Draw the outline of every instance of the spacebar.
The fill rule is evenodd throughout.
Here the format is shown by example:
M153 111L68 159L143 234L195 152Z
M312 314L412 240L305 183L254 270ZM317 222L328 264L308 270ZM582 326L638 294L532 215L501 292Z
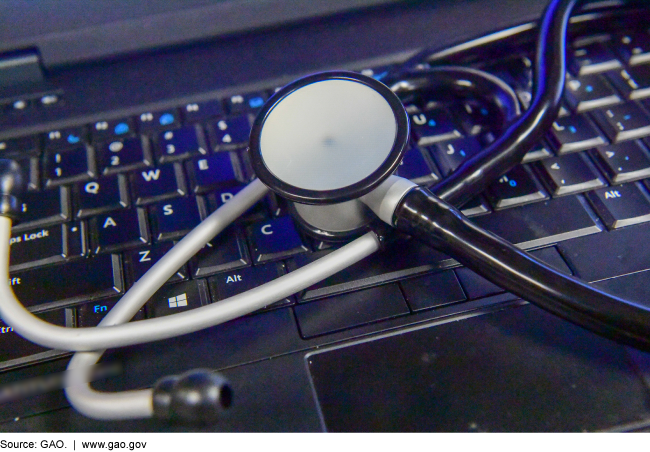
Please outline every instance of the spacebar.
M479 226L524 249L534 248L574 238L601 232L600 228L578 198L574 196L568 196L554 199L541 203L532 204L496 212L492 214L472 219Z
M48 308L80 301L88 301L113 295L123 292L123 287L120 257L116 255L99 255L93 258L83 259L60 265L54 265L21 272L10 273L9 281L16 296L25 307L32 308Z

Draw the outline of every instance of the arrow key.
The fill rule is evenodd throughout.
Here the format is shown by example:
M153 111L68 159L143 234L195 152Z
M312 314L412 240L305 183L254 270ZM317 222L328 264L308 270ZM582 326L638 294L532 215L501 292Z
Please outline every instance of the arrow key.
M537 167L541 169L540 174L547 184L554 196L558 196L576 193L604 186L604 181L593 166L583 154L570 154L565 156L546 159L540 162Z
M647 194L636 183L602 188L594 191L587 194L587 197L600 217L609 229L614 229L644 222L650 221L650 201Z
M609 146L602 146L597 148L593 153L597 161L610 181L615 184L646 178L650 176L650 155L638 141L627 141Z

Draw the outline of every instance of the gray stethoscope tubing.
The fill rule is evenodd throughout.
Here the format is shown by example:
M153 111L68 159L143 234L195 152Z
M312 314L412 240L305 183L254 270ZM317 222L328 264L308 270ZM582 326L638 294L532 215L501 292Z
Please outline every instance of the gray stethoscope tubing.
M103 351L92 351L138 344L182 335L223 323L261 308L312 285L368 256L379 249L379 241L374 233L369 233L311 264L259 287L220 302L171 316L126 324L135 314L175 271L209 241L266 194L268 189L255 179L231 200L206 219L172 249L131 288L101 322L98 328L71 329L50 324L39 319L24 308L15 297L6 279L0 283L0 316L20 334L34 342L50 348L82 352L74 355L69 365L66 380L66 394L73 407L85 415L98 419L119 419L152 417L152 389L115 393L100 393L89 387L91 367L101 358ZM9 244L11 220L0 216L0 243ZM9 246L0 246L0 272L8 273ZM396 185L411 188L414 184L395 177Z

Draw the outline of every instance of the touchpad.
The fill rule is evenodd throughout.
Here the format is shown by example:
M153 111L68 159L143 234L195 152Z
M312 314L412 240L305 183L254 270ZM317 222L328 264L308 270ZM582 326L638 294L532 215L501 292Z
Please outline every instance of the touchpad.
M627 363L625 348L555 317L533 306L522 306L458 321L412 331L350 346L311 354L307 359L327 429L331 431L577 431L605 429L648 417L646 389Z

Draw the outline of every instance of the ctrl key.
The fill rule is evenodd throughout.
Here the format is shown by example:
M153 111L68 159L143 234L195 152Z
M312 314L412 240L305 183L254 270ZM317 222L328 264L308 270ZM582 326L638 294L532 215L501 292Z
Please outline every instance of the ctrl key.
M23 364L21 363L52 355L64 352L51 352L49 349L33 343L22 337L4 322L0 321L0 366L10 361L16 361L15 364ZM58 309L56 310L35 314L40 318L50 323L61 326L67 326L65 309ZM42 354L47 352L47 356Z

